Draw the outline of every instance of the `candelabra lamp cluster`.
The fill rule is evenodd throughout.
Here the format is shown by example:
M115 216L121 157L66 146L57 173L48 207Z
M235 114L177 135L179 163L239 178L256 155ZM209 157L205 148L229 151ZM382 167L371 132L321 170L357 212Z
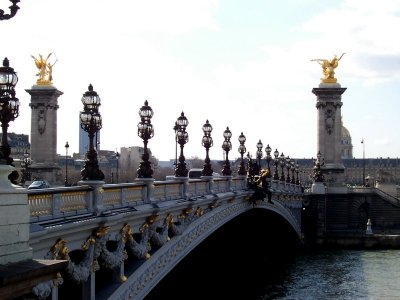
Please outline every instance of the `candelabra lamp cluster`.
M86 156L84 167L81 171L81 176L82 180L104 180L104 174L99 168L97 157L97 153L94 147L93 139L95 135L102 127L102 118L99 112L99 107L101 104L100 98L97 93L93 90L93 86L90 84L87 91L83 94L82 101L84 106L83 110L80 114L81 128L88 133L89 141L89 147Z
M205 161L202 172L202 176L212 176L213 174L213 170L210 162L209 153L209 148L213 146L213 140L211 136L212 129L213 129L211 125L207 119L206 122L203 126L202 130L203 130L204 135L202 139L202 146L205 147L206 151L206 156Z
M0 69L0 119L2 130L2 134L0 150L0 164L7 165L13 165L13 159L10 157L11 149L8 143L8 132L9 122L14 121L18 117L19 113L19 106L20 104L18 98L16 98L15 87L18 81L18 78L14 69L9 66L9 61L6 57L3 61L3 65Z
M4 10L0 9L0 20L6 20L10 19L15 16L18 10L19 10L19 6L16 4L20 2L20 0L9 0L12 4L13 5L9 6L10 12L9 14L5 14Z
M320 151L319 151L317 155L317 159L315 161L314 159L314 164L312 178L314 182L324 182L324 177L322 173L321 168L324 164L324 160Z
M285 173L284 175L285 161L286 163L285 157L283 153L283 151L279 157L279 162L281 169L280 181L285 181Z
M225 161L223 166L222 173L225 176L230 176L232 173L228 156L229 151L232 149L232 145L230 141L232 134L228 127L227 127L223 134L224 138L224 142L223 143L222 148L225 152Z
M180 152L179 161L176 166L175 169L175 176L178 177L187 177L188 173L188 170L186 166L185 157L183 153L183 149L185 144L189 141L189 137L187 132L186 129L189 123L183 112L182 112L180 117L178 117L178 118L175 125L176 125L176 141L180 146Z
M247 171L246 170L244 161L243 156L246 151L245 143L246 139L246 138L243 134L243 132L242 131L238 139L238 140L240 144L238 150L239 154L240 152L241 158L240 165L238 171L238 175L243 176L245 176Z
M144 151L142 156L142 160L138 169L137 174L138 178L152 178L153 172L149 158L148 147L147 149L148 140L154 136L154 131L153 127L151 123L151 119L154 115L152 108L148 105L148 101L146 100L143 106L140 108L139 113L141 120L137 125L138 129L138 136L143 139L144 147Z

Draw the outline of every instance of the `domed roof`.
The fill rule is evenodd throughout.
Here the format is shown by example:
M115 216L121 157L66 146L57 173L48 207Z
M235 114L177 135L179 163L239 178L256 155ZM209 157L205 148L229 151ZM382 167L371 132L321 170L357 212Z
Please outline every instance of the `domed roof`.
M351 136L347 128L343 126L342 125L342 129L341 134L342 138L350 138L351 140Z

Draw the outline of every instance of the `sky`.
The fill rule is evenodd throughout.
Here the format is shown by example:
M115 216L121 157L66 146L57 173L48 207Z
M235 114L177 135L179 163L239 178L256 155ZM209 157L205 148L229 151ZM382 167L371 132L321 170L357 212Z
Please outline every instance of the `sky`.
M369 1L357 0L322 1L318 0L243 1L235 0L145 0L84 0L42 0L28 1L22 0L17 15L8 21L0 21L1 42L0 59L7 57L20 78L15 91L21 103L19 118L10 123L9 132L30 134L30 96L26 91L36 83L36 67L31 56L52 54L52 58L57 61L53 68L53 85L64 94L59 97L57 152L65 155L64 143L69 142L69 154L79 150L79 112L83 110L82 97L91 83L101 99L100 113L103 119L100 149L118 151L121 147L144 146L137 134L140 107L147 101L154 112L152 120L155 132L148 145L154 156L162 161L175 158L174 123L183 111L187 118L189 141L184 148L185 158L205 158L205 149L201 146L203 125L207 119L213 128L211 135L215 144L209 150L210 159L223 159L223 132L228 126L232 133L230 159L240 157L238 138L242 131L247 139L245 145L254 158L258 141L293 158L315 158L317 151L317 120L316 97L311 90L319 85L322 72L321 66L311 59L319 58L326 59L345 53L334 72L338 82L347 89L342 96L343 123L352 136L354 157L362 158L364 149L366 158L398 157L400 152L399 114L400 74L400 39L396 37L400 29L400 1L394 0ZM0 7L6 11L11 2L0 0Z

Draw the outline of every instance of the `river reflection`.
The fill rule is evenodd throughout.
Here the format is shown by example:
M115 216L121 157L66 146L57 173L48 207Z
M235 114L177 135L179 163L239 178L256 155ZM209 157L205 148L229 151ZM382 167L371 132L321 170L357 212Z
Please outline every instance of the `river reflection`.
M274 280L266 284L264 293L258 299L277 299L386 299L400 299L400 250L342 250L338 251L329 251L315 252L301 255L294 258L291 262L287 264L284 272L275 270L276 274L280 275Z

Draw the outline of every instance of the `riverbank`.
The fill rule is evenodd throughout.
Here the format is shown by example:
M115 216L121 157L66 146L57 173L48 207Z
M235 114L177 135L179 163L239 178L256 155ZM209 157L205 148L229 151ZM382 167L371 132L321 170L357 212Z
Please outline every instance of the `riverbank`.
M356 249L400 249L400 235L396 234L366 234L364 235L358 235L326 236L322 238L318 238L316 241L316 246L324 248L333 248Z

